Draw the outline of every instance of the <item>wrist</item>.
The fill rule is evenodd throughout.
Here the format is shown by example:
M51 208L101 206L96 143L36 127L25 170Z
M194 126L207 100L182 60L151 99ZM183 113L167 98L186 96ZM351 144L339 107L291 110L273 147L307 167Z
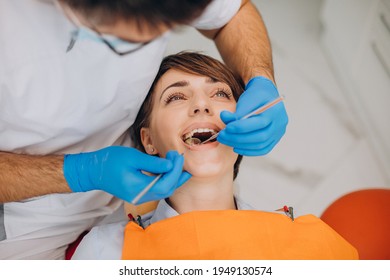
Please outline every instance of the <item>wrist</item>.
M248 82L245 87L245 89L247 89L252 85L250 84L257 83L262 83L260 84L265 85L267 84L273 88L275 88L277 91L275 83L267 77L261 76L254 76L256 77L252 77Z
M85 192L90 190L90 184L85 182L85 180L88 176L88 172L84 163L83 165L83 160L86 154L68 154L64 156L63 171L65 179L68 185L72 192Z
M272 68L256 68L258 69L253 69L242 75L242 78L246 85L250 80L257 77L263 77L268 79L274 83L276 85L274 77L274 73Z

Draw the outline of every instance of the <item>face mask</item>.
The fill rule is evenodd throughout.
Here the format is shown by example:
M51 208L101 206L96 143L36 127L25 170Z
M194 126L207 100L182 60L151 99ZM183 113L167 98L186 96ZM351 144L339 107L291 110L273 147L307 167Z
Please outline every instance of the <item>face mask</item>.
M121 39L111 35L101 35L95 32L89 28L83 26L77 17L70 8L62 7L56 0L54 2L57 8L63 13L65 8L68 13L67 14L71 19L73 23L77 26L76 29L71 32L71 41L67 49L67 52L70 51L78 40L89 40L100 43L103 43L110 46L110 48L115 49L116 52L123 53L130 52L139 48L146 44L144 43L132 43Z
M72 35L75 40L88 40L100 43L104 43L103 39L114 48L120 52L125 52L130 50L135 49L142 45L142 43L133 43L125 41L117 37L111 35L107 35L105 34L101 36L92 30L88 28L82 26L72 32Z

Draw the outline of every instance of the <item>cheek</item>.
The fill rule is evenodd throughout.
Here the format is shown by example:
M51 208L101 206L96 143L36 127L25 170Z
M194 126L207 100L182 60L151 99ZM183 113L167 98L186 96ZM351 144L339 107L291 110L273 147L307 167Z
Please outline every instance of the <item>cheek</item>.
M175 117L167 113L162 114L155 114L155 115L151 123L150 129L151 133L151 139L153 144L158 150L160 155L165 157L166 152L170 150L177 149L177 142L182 140L178 136L180 126L180 122L181 118Z
M220 104L219 104L217 108L216 107L216 111L218 112L218 114L223 111L226 111L235 112L236 108L236 103L234 102L228 102L230 103Z
M236 110L237 103L235 102L230 105L230 110L229 111L235 112Z
M173 133L169 130L169 126L164 125L164 123L160 123L162 124L155 124L158 125L152 128L151 129L151 137L153 145L154 145L162 156L164 156L167 151L167 145L168 147L170 142L170 138L169 136Z

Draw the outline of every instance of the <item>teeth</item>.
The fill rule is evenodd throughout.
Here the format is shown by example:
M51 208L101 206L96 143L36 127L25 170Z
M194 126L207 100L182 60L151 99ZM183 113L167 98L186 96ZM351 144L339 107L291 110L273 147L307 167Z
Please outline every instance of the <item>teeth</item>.
M196 133L200 133L209 132L213 135L217 133L214 129L206 128L199 128L195 129L190 132L185 134L183 138L185 140L190 138Z

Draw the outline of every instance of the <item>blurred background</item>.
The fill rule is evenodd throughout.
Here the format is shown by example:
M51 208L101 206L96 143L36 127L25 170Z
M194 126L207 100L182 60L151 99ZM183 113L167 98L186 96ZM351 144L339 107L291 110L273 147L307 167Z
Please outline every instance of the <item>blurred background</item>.
M252 0L262 15L267 27L272 44L276 83L280 93L286 97L285 104L290 120L285 136L269 155L261 157L244 157L236 183L239 196L259 210L272 211L285 205L294 207L295 215L310 213L320 216L329 204L341 196L355 190L371 188L390 188L390 0ZM167 54L174 53L183 50L193 50L200 51L220 59L213 42L200 35L196 30L184 28L175 33L168 48Z

